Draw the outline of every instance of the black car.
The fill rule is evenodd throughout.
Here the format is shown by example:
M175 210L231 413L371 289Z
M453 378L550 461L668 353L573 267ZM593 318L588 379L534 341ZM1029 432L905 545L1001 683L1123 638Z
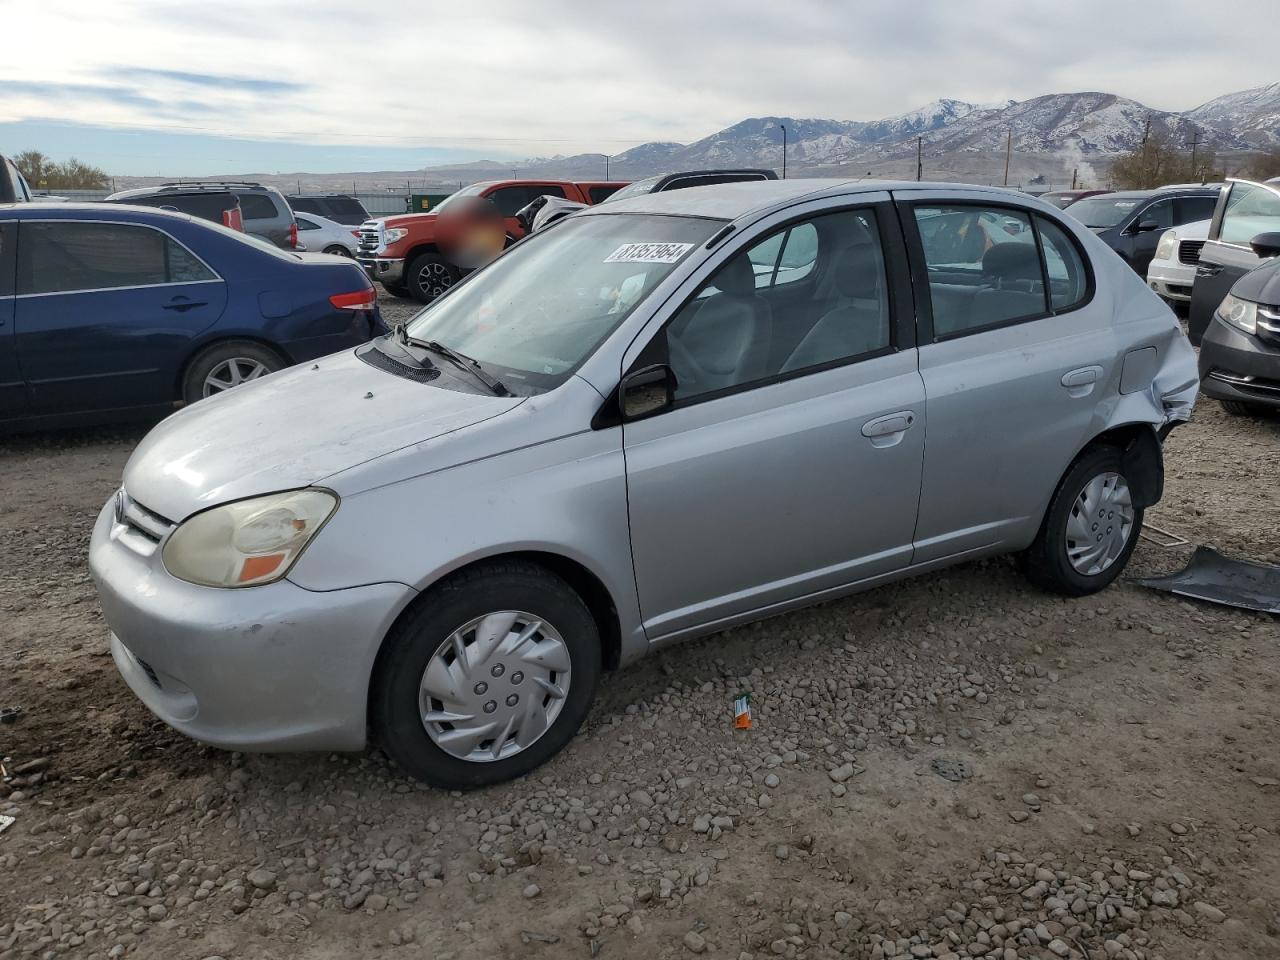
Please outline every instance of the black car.
M654 176L633 182L613 192L599 203L610 203L632 197L700 186L728 183L779 179L776 172L768 169L743 168L688 171ZM550 196L539 196L515 214L527 232L536 231L585 208L585 204Z
M370 213L359 199L350 195L334 193L327 194L305 194L291 195L286 198L291 208L297 213L311 213L345 225L358 227L370 218Z
M1215 309L1201 339L1199 370L1202 394L1219 400L1228 412L1240 415L1249 414L1265 409L1280 410L1280 258L1280 231L1257 234L1252 243L1252 253L1267 262L1238 278Z
M1258 235L1280 231L1280 184L1262 183L1231 179L1223 188L1212 218L1207 240L1201 250L1192 292L1187 332L1193 344L1200 344L1220 303L1239 280L1264 262L1252 245Z
M298 244L297 226L292 210L281 193L274 188L256 182L242 181L186 181L121 191L107 197L105 201L156 207L235 227L248 234L262 238L286 251L296 249ZM239 211L239 223L231 222L226 214L237 207Z
M1220 189L1217 185L1207 186L1174 187L1142 191L1121 191L1077 200L1065 208L1064 212L1085 224L1124 259L1144 279L1163 231L1175 226L1207 219L1212 215Z

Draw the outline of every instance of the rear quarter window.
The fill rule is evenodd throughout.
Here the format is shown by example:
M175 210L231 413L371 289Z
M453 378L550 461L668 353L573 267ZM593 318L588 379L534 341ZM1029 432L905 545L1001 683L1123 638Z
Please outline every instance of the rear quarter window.
M247 193L241 193L239 198L242 215L245 220L251 220L274 219L280 216L275 204L269 196L263 194Z

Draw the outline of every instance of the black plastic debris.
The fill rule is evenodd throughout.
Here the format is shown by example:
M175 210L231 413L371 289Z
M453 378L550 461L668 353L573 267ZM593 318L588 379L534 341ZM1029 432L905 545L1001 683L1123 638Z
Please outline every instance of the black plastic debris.
M1152 578L1133 578L1133 582L1149 588L1166 591L1178 595L1260 612L1280 613L1280 566L1227 558L1212 548L1201 546L1196 549L1191 560L1183 570L1167 576Z

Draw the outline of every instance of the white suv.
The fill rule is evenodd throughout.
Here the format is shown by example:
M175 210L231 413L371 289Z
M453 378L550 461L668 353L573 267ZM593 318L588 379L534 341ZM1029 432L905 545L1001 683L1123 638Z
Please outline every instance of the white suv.
M1203 220L1180 225L1167 230L1162 234L1147 272L1147 283L1151 289L1177 310L1179 304L1189 304L1201 250L1207 239L1211 220Z

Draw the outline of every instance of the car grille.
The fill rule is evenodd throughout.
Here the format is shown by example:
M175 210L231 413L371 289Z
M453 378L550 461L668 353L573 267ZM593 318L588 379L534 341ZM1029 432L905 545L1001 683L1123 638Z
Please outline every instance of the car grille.
M116 495L115 510L115 521L124 528L119 537L121 543L140 555L151 556L161 542L177 525L145 507L121 489Z
M359 232L359 248L362 253L373 254L381 247L383 234L381 221L368 221L361 225Z
M1206 241L1202 240L1182 240L1179 244L1178 257L1179 261L1185 264L1191 265L1195 265L1199 263L1202 249Z

